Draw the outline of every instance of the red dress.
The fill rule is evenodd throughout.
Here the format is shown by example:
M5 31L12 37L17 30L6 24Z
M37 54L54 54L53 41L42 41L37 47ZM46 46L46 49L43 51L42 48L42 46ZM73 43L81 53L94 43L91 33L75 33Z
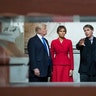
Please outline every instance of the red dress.
M51 81L54 82L73 82L73 77L71 76L69 76L69 72L72 68L73 71L74 67L73 60L73 55L72 44L71 40L64 38L63 42L62 43L58 40L60 39L56 39L52 41L51 46L51 53L53 65L52 72L52 76Z

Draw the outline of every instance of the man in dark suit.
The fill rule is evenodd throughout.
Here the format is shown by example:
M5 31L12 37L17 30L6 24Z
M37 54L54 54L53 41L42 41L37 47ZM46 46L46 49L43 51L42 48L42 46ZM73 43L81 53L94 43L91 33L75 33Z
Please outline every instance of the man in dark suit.
M49 47L48 42L44 37L47 33L46 26L46 24L40 23L38 24L37 24L35 28L36 34L35 36L29 39L28 43L28 47L29 61L29 82L46 82L48 81L48 77L52 76L51 75L51 59Z
M80 67L79 65L80 80L82 82L95 82L96 80L96 37L93 36L93 32L94 30L93 26L92 26L88 24L89 25L85 25L83 28L84 32L85 32L86 38L81 39L76 45L76 47L79 51L80 49Z

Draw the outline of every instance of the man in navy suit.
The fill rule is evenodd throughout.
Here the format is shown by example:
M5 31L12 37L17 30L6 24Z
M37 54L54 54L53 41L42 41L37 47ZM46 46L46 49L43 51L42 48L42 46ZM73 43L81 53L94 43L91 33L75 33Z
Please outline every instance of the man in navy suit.
M93 36L93 32L94 30L93 26L88 24L89 25L85 25L83 28L84 32L85 32L86 38L81 39L77 44L76 47L79 51L80 49L80 68L79 66L80 80L82 82L96 82L96 37Z
M46 25L47 24L42 23L38 23L40 24L37 24L35 28L36 34L35 36L29 39L28 43L28 47L29 61L29 82L48 82L48 77L52 76L51 75L51 59L49 47L48 41L43 37L47 34Z

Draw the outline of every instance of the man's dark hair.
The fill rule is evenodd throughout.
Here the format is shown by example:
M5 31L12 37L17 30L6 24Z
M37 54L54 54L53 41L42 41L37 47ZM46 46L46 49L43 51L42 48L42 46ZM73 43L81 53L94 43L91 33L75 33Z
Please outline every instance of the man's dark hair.
M85 27L87 27L91 29L92 30L94 30L93 26L88 24L84 26L83 29L83 31Z

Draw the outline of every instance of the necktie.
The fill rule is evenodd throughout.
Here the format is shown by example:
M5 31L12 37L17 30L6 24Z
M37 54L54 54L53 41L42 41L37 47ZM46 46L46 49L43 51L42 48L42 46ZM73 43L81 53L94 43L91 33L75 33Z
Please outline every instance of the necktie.
M45 49L48 55L48 60L49 58L48 63L48 65L52 63L51 62L49 55L49 50L47 48L46 42L44 38L45 37L42 37L42 41Z
M45 37L42 37L42 41L45 49L48 54L46 43L46 42L44 38Z

